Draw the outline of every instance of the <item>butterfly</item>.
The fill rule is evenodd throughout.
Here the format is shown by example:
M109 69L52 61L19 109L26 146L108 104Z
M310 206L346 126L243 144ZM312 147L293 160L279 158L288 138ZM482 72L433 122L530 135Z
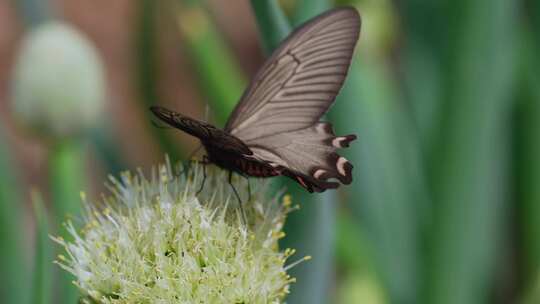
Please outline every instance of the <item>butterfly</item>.
M155 105L149 109L162 121L199 139L206 150L206 160L229 171L229 184L233 172L246 176L259 177L286 176L294 180L309 192L322 192L351 182L353 165L337 153L337 149L348 147L350 142L356 139L356 135L336 136L330 123L320 120L333 103L345 80L360 33L361 20L357 10L351 7L344 7L330 10L308 21L292 32L269 57L247 88L223 129Z

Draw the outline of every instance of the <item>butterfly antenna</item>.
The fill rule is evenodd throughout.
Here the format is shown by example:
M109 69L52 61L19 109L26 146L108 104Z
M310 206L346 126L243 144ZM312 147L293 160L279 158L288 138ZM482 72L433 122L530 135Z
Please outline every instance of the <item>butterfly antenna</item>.
M243 208L243 204L238 193L236 189L232 183L232 171L229 171L229 173L228 182L232 189L239 203L240 211L241 211L243 224L247 227L247 219Z
M209 103L206 103L205 108L205 122L207 122L208 124L209 118L210 108L208 104Z

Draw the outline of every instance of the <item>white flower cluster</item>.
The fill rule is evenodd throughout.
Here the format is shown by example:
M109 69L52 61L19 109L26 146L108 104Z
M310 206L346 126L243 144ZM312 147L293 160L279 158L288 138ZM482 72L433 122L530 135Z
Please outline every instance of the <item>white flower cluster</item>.
M83 302L90 303L281 303L288 292L289 284L295 281L285 272L291 265L285 266L287 258L294 254L294 250L279 251L278 239L284 236L282 229L286 215L291 209L290 199L286 195L281 204L276 197L269 199L264 197L268 187L265 182L251 181L253 190L249 199L247 180L240 178L233 181L243 201L249 223L247 227L243 222L236 200L227 181L226 172L210 168L204 189L200 194L196 194L202 180L202 168L197 165L175 176L169 165L162 166L148 180L140 173L136 175L123 174L120 180L113 179L110 188L112 195L104 199L104 203L100 208L85 202L87 209L84 221L86 226L79 231L71 221L65 224L74 240L54 239L66 249L67 255L59 255L57 263L62 267L76 276L76 284L83 293Z

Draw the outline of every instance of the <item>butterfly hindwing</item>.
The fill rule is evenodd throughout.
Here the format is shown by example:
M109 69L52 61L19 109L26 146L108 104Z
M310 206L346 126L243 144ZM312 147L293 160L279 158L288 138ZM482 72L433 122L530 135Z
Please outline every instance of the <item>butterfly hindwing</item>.
M254 156L269 162L284 169L283 175L289 176L311 192L320 192L330 188L337 188L339 184L328 179L335 179L344 184L349 184L352 180L352 164L343 157L336 153L336 149L347 147L356 137L355 135L335 136L330 124L326 122L318 122L313 127L266 137L264 145L256 145L250 146Z

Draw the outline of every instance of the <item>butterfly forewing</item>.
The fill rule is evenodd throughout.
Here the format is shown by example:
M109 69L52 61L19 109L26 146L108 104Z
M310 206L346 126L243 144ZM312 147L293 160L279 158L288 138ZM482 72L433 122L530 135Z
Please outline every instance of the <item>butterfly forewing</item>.
M328 110L342 86L347 73L360 30L360 19L356 10L351 8L343 8L330 11L311 20L292 33L272 55L254 78L226 125L226 130L232 134L247 142L282 132L296 130L312 126Z

